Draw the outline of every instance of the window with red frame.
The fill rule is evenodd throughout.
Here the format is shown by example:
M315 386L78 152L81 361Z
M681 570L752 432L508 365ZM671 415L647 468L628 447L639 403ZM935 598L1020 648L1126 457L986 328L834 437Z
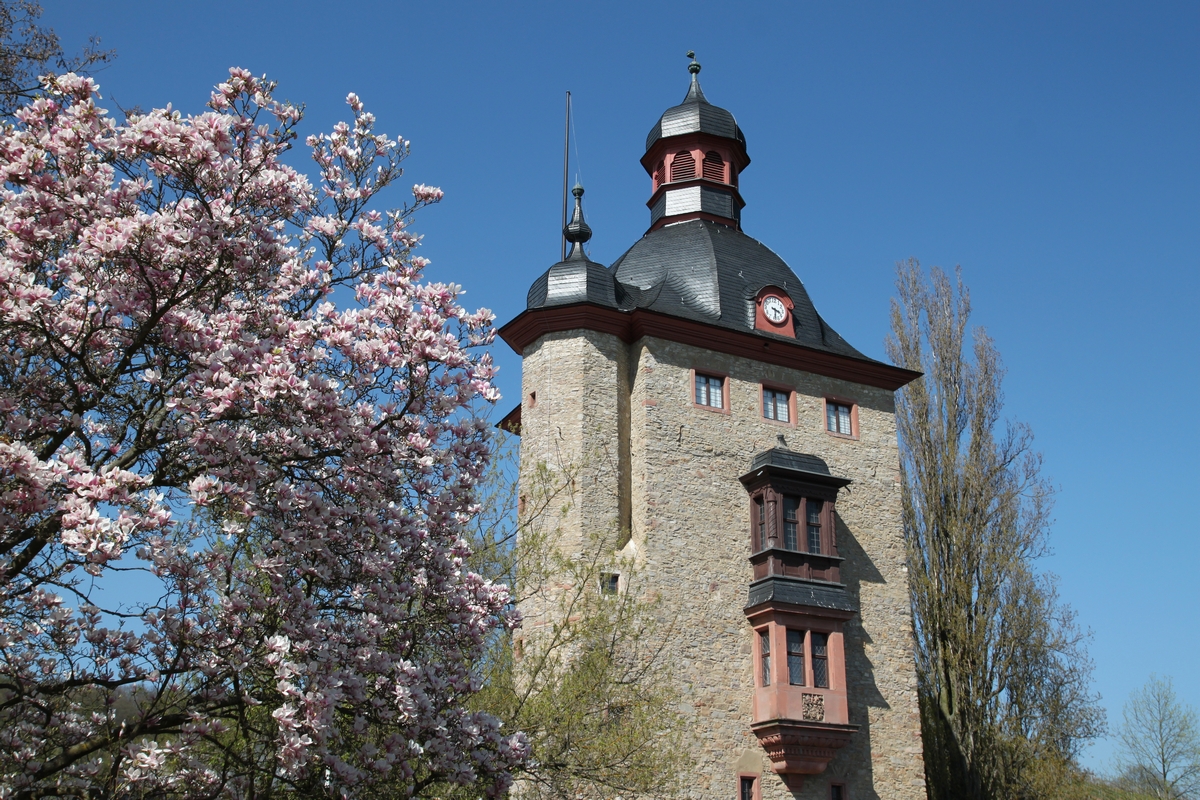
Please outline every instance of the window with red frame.
M805 631L792 629L787 629L787 660L790 685L805 686L805 666L804 645Z
M759 632L761 668L761 685L767 687L771 685L771 664L770 641L769 630L764 630Z
M670 172L672 182L677 181L688 180L694 178L696 173L695 164L695 159L691 152L687 151L681 151L676 154L671 166Z
M790 421L790 392L771 389L763 387L763 415L765 419L786 423Z
M815 688L829 688L827 634L812 632L811 637L813 678Z
M848 436L853 435L852 425L851 406L826 400L826 421L827 431Z
M695 378L695 404L723 410L724 405L723 390L724 378L696 373Z

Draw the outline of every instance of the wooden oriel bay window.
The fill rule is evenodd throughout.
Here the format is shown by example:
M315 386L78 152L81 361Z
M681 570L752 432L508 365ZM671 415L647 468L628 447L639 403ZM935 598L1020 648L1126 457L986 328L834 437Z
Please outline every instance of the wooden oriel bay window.
M758 676L755 687L752 728L772 759L777 772L784 774L816 774L824 770L834 750L848 744L855 727L849 724L843 626L854 612L816 607L783 606L773 607L769 604L746 609L757 640L755 657Z
M837 552L835 505L828 488L787 484L764 485L751 495L750 524L752 560L755 565L755 579L772 574L836 582L840 580L840 557Z
M836 502L839 490L851 482L832 474L821 458L788 450L781 440L780 446L756 456L742 482L748 492L751 576L746 614L754 635L753 666L756 674L752 729L778 772L788 778L821 773L839 748L849 744L856 727L849 724L843 625L856 615L855 604L839 580L842 557L838 555Z

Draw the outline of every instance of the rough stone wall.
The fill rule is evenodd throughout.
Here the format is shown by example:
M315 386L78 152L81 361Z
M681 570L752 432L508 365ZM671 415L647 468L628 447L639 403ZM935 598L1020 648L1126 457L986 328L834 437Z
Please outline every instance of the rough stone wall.
M531 504L545 502L529 477L540 462L550 470L552 488L558 491L539 521L557 531L560 550L566 555L578 554L589 545L589 536L616 533L621 516L621 457L618 445L622 438L622 409L627 413L628 381L627 346L615 336L586 330L572 330L544 336L525 351L522 376L521 495ZM522 605L527 628L536 626L545 610L539 604Z
M538 392L537 407L523 409L522 459L580 458L596 482L587 486L566 533L593 521L619 519L622 494L628 494L632 538L627 549L644 564L643 587L663 597L663 612L676 622L667 650L683 694L682 710L691 725L695 768L689 783L691 797L729 800L738 796L738 773L760 774L762 800L826 800L831 782L845 784L850 800L915 799L925 796L900 509L901 503L893 398L890 392L652 338L628 346L602 333L571 331L543 337L525 352L523 393ZM844 582L860 613L844 626L850 722L861 727L823 774L806 778L800 791L791 791L775 773L750 728L753 689L751 629L743 613L749 581L749 499L739 480L755 454L774 446L782 433L789 448L825 458L833 473L854 480L839 496L837 538ZM729 376L729 414L694 407L690 369ZM823 399L828 396L853 399L858 405L859 438L851 440L828 435L824 430ZM761 381L795 389L797 418L789 425L762 419ZM584 457L598 451L613 452L612 468ZM628 473L617 467L627 429ZM627 421L621 419L623 398L628 398Z

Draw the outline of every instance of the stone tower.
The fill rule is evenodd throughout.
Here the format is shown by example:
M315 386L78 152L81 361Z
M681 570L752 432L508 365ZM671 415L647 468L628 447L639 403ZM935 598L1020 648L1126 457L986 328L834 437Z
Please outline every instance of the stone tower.
M609 268L588 259L582 246L590 238L577 185L574 217L565 232L573 252L534 281L523 312L499 333L523 358L523 402L507 419L520 425L522 467L540 462L584 464L574 502L559 528L564 552L573 552L590 530L603 525L627 531L626 549L642 564L642 584L662 598L677 621L666 649L684 701L696 769L688 781L693 797L747 800L903 800L925 796L903 537L894 393L917 374L870 359L853 348L818 315L801 281L778 255L742 232L738 175L750 163L745 139L732 114L706 101L694 62L684 103L667 110L650 131L641 163L651 178L649 231Z

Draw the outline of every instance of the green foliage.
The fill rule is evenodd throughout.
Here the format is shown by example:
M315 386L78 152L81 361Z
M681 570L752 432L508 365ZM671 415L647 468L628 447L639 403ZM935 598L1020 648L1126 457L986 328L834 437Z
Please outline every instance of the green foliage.
M1089 689L1091 664L1071 610L1058 600L1053 578L1035 570L1035 560L1046 552L1052 495L1026 425L1001 422L1003 369L994 343L981 328L967 333L970 303L966 288L935 267L927 280L915 259L899 266L888 351L894 363L926 374L901 392L897 412L904 482L904 515L927 784L931 800L971 800L1056 796L1071 779L1080 744L1102 732L1102 715Z
M560 548L561 523L577 499L573 493L581 470L579 464L526 467L523 499L518 500L516 445L509 439L500 450L477 523L472 567L488 577L508 582L526 616L522 628L496 637L482 666L485 682L474 704L505 721L506 728L524 731L532 744L532 758L518 777L518 793L523 798L610 798L620 795L667 797L675 794L686 766L677 694L663 650L672 622L661 618L661 603L643 591L636 561L617 552L628 535L614 524L597 526L570 554ZM601 585L611 574L620 574L619 592L608 594Z

